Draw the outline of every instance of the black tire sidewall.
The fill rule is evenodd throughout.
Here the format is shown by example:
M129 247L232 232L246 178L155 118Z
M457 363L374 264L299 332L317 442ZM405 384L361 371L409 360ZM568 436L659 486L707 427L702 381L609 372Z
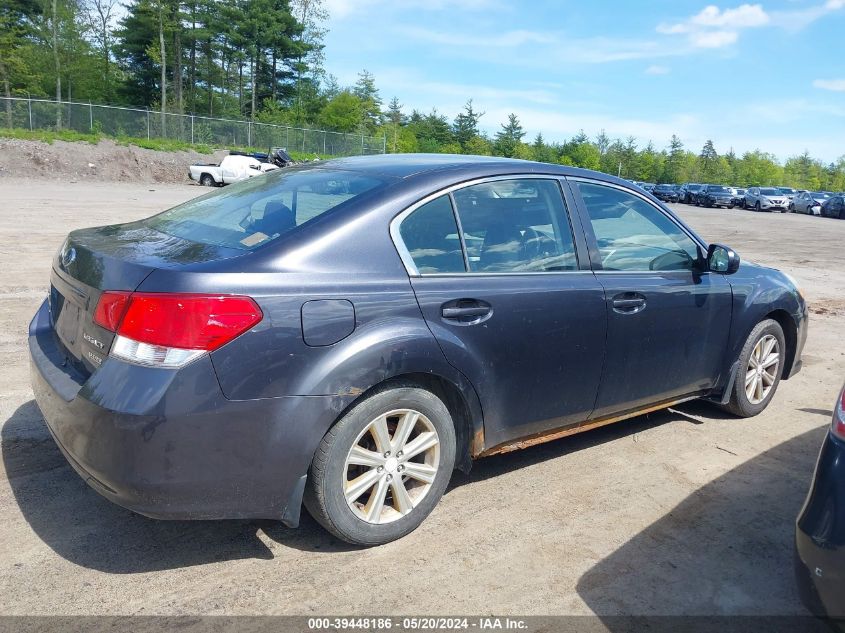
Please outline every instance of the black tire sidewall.
M416 529L435 507L445 491L451 477L455 462L456 440L454 424L445 404L433 393L417 387L397 386L374 394L348 412L324 438L321 447L326 459L321 470L313 468L309 474L308 485L311 494L306 495L306 507L314 517L339 539L358 545L378 545L401 538ZM440 444L440 465L432 487L421 502L406 516L386 524L370 524L357 517L349 507L342 492L345 460L350 447L361 432L370 422L388 411L402 408L413 409L422 413L430 420L438 433Z
M731 408L733 412L744 417L752 417L763 411L773 399L779 385L784 369L784 361L786 357L785 337L782 328L778 322L772 319L767 319L757 324L748 337L739 356L739 362L731 402ZM747 397L745 390L745 376L750 356L757 342L768 333L774 335L778 342L779 347L780 361L775 382L770 391L763 401L757 404L752 404Z

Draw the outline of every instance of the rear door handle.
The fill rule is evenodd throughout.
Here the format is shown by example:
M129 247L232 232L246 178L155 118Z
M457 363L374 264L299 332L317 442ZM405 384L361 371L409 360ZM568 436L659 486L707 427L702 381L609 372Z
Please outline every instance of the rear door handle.
M612 306L614 311L620 314L633 314L642 311L646 306L646 298L638 293L623 293L612 298Z
M453 320L458 322L467 324L479 322L492 314L492 306L488 303L480 300L460 299L445 303L441 307L441 314L444 319Z
M476 317L485 315L491 310L487 307L476 306L478 307L466 307L460 308L456 307L448 308L443 308L442 314L444 318Z

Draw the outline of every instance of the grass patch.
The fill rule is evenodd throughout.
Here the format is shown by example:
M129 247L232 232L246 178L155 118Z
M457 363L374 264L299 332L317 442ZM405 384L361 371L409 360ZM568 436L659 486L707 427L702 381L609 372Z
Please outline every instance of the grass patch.
M210 146L203 144L192 144L183 141L168 139L149 139L121 136L114 139L117 144L125 146L131 145L147 149L166 152L185 151L193 151L203 154L211 154L214 150ZM104 136L101 138L109 138Z
M27 140L32 140L41 141L50 144L57 140L72 142L86 142L92 144L96 144L101 140L102 136L94 133L82 133L72 130L62 130L58 131L46 130L36 130L32 131L18 128L0 128L0 137Z
M166 152L183 151L193 151L204 154L210 154L214 151L210 146L202 144L193 145L183 141L167 139L154 139L138 138L126 136L112 137L99 133L84 133L71 130L31 130L16 128L0 128L0 138L6 138L41 141L50 144L58 140L68 142L85 142L94 145L105 139L110 139L123 146L135 146L147 149Z
M203 154L212 154L215 148L204 144L191 144L184 141L169 139L151 139L122 136L113 137L98 132L84 133L71 130L31 130L19 128L0 128L0 138L6 138L41 141L50 144L57 140L69 142L85 142L95 145L102 140L109 139L122 146L133 146L162 152L193 151ZM294 160L299 162L310 161L316 158L326 160L335 157L327 154L310 153L293 150L288 152ZM250 153L257 152L267 153L268 148L230 146L225 149L241 151Z

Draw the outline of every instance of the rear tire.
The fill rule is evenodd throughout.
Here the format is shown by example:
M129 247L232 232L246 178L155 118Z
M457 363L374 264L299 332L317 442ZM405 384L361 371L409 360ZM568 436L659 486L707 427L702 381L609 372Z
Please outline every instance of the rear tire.
M406 384L389 384L358 403L327 432L315 453L308 476L304 504L311 515L334 536L351 544L369 546L384 544L407 535L419 526L440 500L450 480L455 461L456 437L452 418L445 404L431 392ZM430 442L435 442L418 453L409 454Z
M216 183L213 177L209 174L206 173L201 175L200 181L200 185L209 187L216 186Z
M772 319L766 319L757 324L748 337L740 353L736 375L729 402L723 408L739 417L753 417L763 411L771 401L777 389L782 375L786 350L784 334L780 324Z

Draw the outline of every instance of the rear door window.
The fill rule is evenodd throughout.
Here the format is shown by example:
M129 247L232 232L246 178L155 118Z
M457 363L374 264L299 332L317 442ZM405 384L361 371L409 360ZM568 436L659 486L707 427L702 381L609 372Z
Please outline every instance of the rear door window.
M457 215L460 222L470 272L549 272L577 270L577 262L572 234L558 181L526 178L492 181L469 186L453 192Z
M444 195L419 207L403 220L400 227L400 235L407 250L419 274L428 274L465 272L465 263L456 221L449 196Z

